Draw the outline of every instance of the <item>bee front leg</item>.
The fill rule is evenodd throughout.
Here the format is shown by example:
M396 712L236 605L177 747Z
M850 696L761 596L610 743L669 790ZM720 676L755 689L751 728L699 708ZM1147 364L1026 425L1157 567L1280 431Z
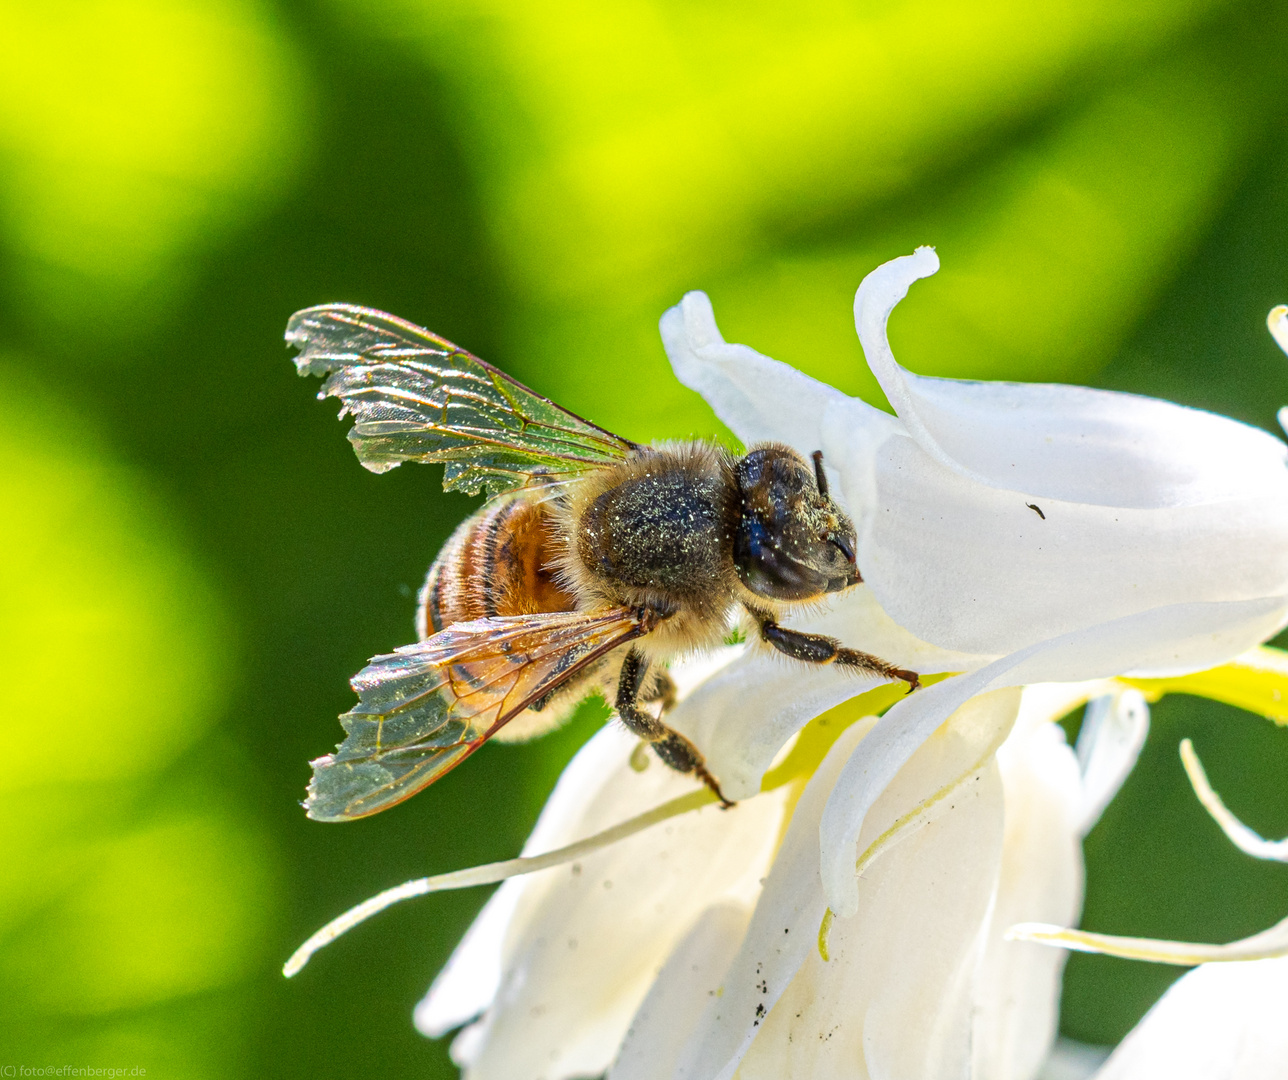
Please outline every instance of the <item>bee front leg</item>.
M757 621L762 639L787 656L810 663L821 664L835 664L879 675L888 679L907 682L909 693L920 687L918 673L898 668L888 662L869 654L842 646L839 641L830 637L783 628L769 615L749 609Z
M703 756L689 740L659 719L638 708L643 682L648 669L648 660L633 647L623 661L616 699L616 710L624 725L633 733L650 744L657 755L666 765L682 773L694 773L719 799L723 806L729 807L734 804L724 796L715 777L706 769ZM668 675L664 683L655 679L654 687L665 706L668 696L673 700L674 688Z

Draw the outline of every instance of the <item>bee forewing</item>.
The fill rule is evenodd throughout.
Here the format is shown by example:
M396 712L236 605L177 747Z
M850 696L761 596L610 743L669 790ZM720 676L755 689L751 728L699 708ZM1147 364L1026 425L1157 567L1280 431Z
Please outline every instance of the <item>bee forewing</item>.
M300 374L327 375L320 396L337 396L356 421L349 437L362 464L380 473L407 461L446 463L444 487L474 494L485 488L490 496L534 484L552 483L619 461L639 447L554 404L475 356L424 329L389 314L352 305L332 304L301 310L289 319L285 339L302 351L295 361Z

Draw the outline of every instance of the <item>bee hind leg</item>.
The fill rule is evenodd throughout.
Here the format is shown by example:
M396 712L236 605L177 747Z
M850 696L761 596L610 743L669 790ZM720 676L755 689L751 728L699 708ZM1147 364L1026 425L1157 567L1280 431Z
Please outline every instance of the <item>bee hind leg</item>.
M641 698L641 691L648 668L648 661L637 649L630 649L622 665L616 700L616 710L624 725L634 734L647 741L664 764L681 773L692 773L712 790L725 808L735 805L724 796L716 779L707 769L702 755L688 739L672 729L662 721L639 708L640 700L659 700L664 710L674 702L674 685L669 676L662 672L662 679L655 675L647 698Z

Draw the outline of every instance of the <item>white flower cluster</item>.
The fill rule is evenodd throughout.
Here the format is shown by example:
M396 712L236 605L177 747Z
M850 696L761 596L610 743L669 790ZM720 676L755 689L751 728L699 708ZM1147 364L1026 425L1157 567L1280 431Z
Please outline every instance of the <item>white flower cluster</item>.
M897 415L893 417L720 336L707 297L693 292L662 318L662 336L678 378L701 393L745 444L771 439L824 454L832 487L858 527L858 562L866 583L800 624L922 673L958 672L898 701L883 714L808 722L871 686L844 672L808 670L763 650L734 648L695 678L669 720L701 747L736 808L701 807L537 874L509 880L497 891L415 1014L418 1028L434 1037L466 1023L452 1050L470 1080L550 1080L607 1074L610 1080L744 1080L765 1077L1032 1080L1054 1040L1063 952L1006 937L1016 923L1072 924L1082 899L1081 839L1132 767L1149 719L1143 698L1114 680L1210 669L1266 640L1288 621L1288 449L1271 435L1228 419L1148 398L1068 386L970 382L913 376L892 357L885 322L911 284L939 267L927 247L875 270L858 289L854 316L867 359ZM552 795L526 851L548 853L691 792L691 781L658 767L635 772L630 738L610 726L581 750ZM1181 982L1103 1070L1108 1078L1288 1076L1288 1043L1259 1044L1261 1067L1217 1068L1167 1049L1200 1038L1191 1003L1228 992L1234 973L1202 969ZM1266 1025L1282 1033L1288 960L1256 969ZM1076 756L1052 721L1091 700ZM1271 327L1284 342L1288 324L1281 309Z

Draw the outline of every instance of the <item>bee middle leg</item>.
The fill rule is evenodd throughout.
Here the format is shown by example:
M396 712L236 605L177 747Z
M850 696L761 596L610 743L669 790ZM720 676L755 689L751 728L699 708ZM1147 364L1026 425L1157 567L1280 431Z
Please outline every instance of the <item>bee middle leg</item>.
M822 635L806 633L781 627L773 618L760 612L751 611L758 623L762 639L787 656L810 663L821 664L835 664L906 682L910 693L920 687L919 675L912 671L898 668L886 661L867 653L845 647L838 640Z
M631 732L649 743L657 755L667 766L681 773L693 773L716 795L726 808L734 804L723 795L716 778L707 770L702 755L688 739L668 726L661 720L640 709L641 689L648 671L648 662L642 653L632 647L623 661L616 698L616 710L623 723ZM662 700L664 709L674 701L674 686L669 677L660 679L655 676L649 693L650 700Z

